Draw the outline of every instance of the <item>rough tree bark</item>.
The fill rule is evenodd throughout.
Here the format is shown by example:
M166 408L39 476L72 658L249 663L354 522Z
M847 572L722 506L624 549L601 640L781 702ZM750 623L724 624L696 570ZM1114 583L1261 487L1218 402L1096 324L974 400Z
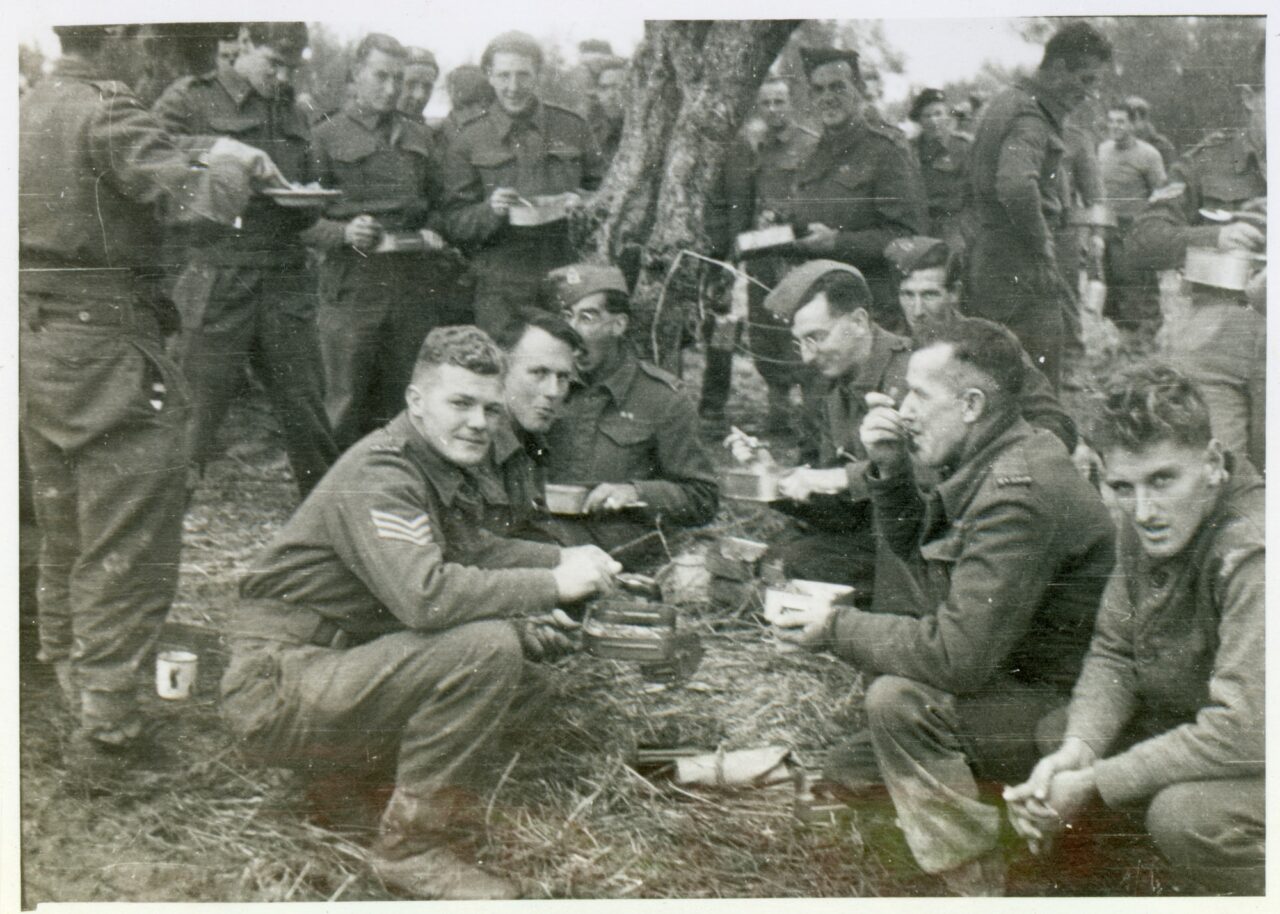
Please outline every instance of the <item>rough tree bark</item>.
M700 262L679 253L684 250L709 253L703 215L708 193L720 171L726 150L753 103L758 86L800 20L726 20L718 21L647 21L645 36L632 61L629 82L630 97L620 148L590 210L593 227L584 244L588 257L616 262L638 273L633 294L632 335L644 354L671 370L678 370L680 344L689 309L696 298Z

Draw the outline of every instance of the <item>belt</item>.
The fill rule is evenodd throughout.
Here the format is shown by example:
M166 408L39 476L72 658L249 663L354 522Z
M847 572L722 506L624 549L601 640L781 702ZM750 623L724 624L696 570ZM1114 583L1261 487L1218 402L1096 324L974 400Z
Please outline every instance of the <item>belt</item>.
M317 612L311 608L273 599L252 599L243 601L237 614L231 635L334 649L344 649L364 643L370 639L347 632L332 619Z

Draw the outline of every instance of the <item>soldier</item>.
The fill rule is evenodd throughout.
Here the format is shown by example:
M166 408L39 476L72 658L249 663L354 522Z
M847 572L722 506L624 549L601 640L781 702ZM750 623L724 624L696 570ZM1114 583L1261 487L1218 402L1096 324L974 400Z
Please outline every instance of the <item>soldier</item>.
M817 146L818 134L795 120L788 81L773 77L760 85L756 104L766 129L757 141L742 136L728 151L720 180L708 203L708 230L717 256L732 256L736 234L771 223L793 194L797 174ZM780 281L790 264L789 258L765 254L744 262L749 275L756 282L747 282L747 342L756 367L768 388L768 410L764 432L769 435L793 432L790 390L804 378L798 352L785 323L763 305L766 292ZM730 393L733 346L708 345L698 412L710 438L721 439L729 432L724 410Z
M217 44L216 58L218 70L232 70L240 47L237 37L231 39L218 39Z
M406 49L406 54L401 91L397 104L397 109L408 118L425 124L425 109L433 94L434 88L439 76L439 67L433 52L422 48L412 47Z
M1063 120L1093 89L1112 53L1108 42L1091 25L1079 22L1063 26L1048 42L1037 74L1004 91L985 108L973 146L971 164L977 236L971 256L968 313L1001 322L1015 332L1036 364L1056 387L1060 380L1063 342L1063 311L1072 295L1059 274L1052 229L1063 211L1058 173L1063 154Z
M911 356L907 370L907 394L899 409L886 394L869 394L860 435L870 462L864 478L872 499L877 537L914 572L919 598L910 614L880 613L846 606L798 613L779 636L813 648L830 648L872 677L865 698L872 748L908 843L922 869L941 877L950 890L961 895L1003 895L1004 861L999 846L1000 810L980 800L979 781L1000 783L1023 778L1036 762L1035 725L1042 716L1066 701L1087 647L1102 588L1113 562L1114 534L1108 511L1051 434L1031 428L1017 413L1024 372L1015 338L989 321L963 319ZM914 462L936 471L942 481L926 493L917 487Z
M909 118L920 126L920 132L910 141L922 176L931 234L944 240L954 254L963 255L965 241L964 219L971 190L969 176L969 157L972 138L955 131L944 94L938 89L924 89L912 101Z
M897 129L882 123L867 112L867 98L855 51L805 48L801 53L810 89L822 126L822 135L812 152L799 168L793 191L775 205L778 221L792 222L800 236L793 246L793 263L820 257L839 260L855 266L865 278L874 296L875 308L871 315L880 326L896 331L903 326L892 284L892 271L882 252L892 238L924 233L925 207L919 172L906 139Z
M20 423L23 449L31 474L41 542L39 596L41 659L54 665L63 693L78 723L64 756L72 775L106 783L130 766L157 762L134 692L139 668L153 646L175 592L185 499L187 398L181 373L164 353L163 333L175 327L170 307L153 293L162 235L157 212L181 222L232 221L249 201L250 184L276 186L285 182L265 153L229 139L169 136L126 84L138 78L145 59L138 26L58 26L63 53L50 77L33 86L21 101L19 152Z
M450 100L450 110L440 126L442 139L447 144L457 133L462 123L471 120L473 115L483 113L495 103L496 96L482 69L476 65L464 64L451 71L446 78L446 90Z
M1153 146L1160 153L1166 173L1177 160L1177 153L1171 141L1158 131L1150 117L1149 103L1144 99L1136 95L1127 97L1124 101L1124 106L1132 113L1135 136Z
M623 58L611 57L602 62L597 69L590 106L586 116L602 158L604 169L612 161L620 143L625 112L627 65Z
M1243 128L1215 131L1171 168L1169 184L1154 193L1129 235L1129 258L1133 269L1170 270L1181 268L1189 246L1254 254L1266 251L1266 162L1264 46L1261 42L1239 92L1249 120ZM1174 331L1165 334L1165 357L1179 365L1197 386L1208 405L1214 436L1233 452L1246 454L1256 467L1265 468L1266 319L1247 305L1247 296L1203 286L1190 287L1191 307Z
M562 92L572 100L568 103L572 110L588 118L601 69L611 60L616 59L610 42L602 39L584 39L577 44L578 61L565 76Z
M193 409L191 435L194 463L201 469L214 455L217 431L242 382L245 363L251 364L264 382L279 421L296 484L303 495L315 485L338 454L326 417L322 396L323 372L315 322L315 293L301 233L316 221L312 211L282 208L266 197L253 201L236 230L209 244L193 245L173 293L183 318L181 363L192 390ZM293 102L289 82L308 39L303 23L250 23L241 27L240 51L233 68L178 80L156 102L155 113L173 133L229 135L268 150L290 182L310 181L308 124Z
M576 360L583 351L582 337L559 315L527 306L519 310L495 340L506 355L507 369L503 385L508 417L495 428L491 467L503 485L508 501L500 506L499 517L491 527L495 532L538 540L547 539L545 485L548 468L547 433L563 412L572 381L576 374Z
M372 32L356 48L352 78L353 95L342 111L314 129L312 172L324 186L344 190L345 197L303 236L322 253L318 326L324 363L326 412L338 447L343 450L399 412L420 344L432 327L469 321L467 286L459 269L459 258L435 231L440 217L440 148L425 126L396 111L407 54L394 37Z
M232 658L222 681L223 713L245 748L270 764L347 773L352 785L380 765L395 765L395 785L367 861L386 885L417 898L517 898L518 886L465 860L459 841L475 822L486 754L521 688L522 653L534 660L567 650L571 620L555 608L607 590L619 566L593 547L573 549L497 537L483 528L490 477L475 470L488 457L492 428L502 411L502 356L489 338L473 327L447 327L429 334L406 395L408 410L346 452L273 540L242 580L240 604L232 624Z
M1026 783L1006 793L1012 821L1036 851L1064 825L1115 833L1116 819L1145 814L1146 830L1175 869L1204 891L1249 895L1264 894L1265 796L1264 632L1265 494L1262 481L1248 462L1224 449L1212 436L1206 406L1187 378L1158 364L1137 368L1107 386L1092 437L1103 459L1105 484L1122 519L1117 571L1107 584L1091 645L1068 709L1044 724L1045 734L1064 735L1058 748L1039 763Z
M1151 271L1130 272L1126 268L1124 250L1126 237L1147 199L1166 182L1166 175L1159 151L1135 136L1133 112L1121 105L1111 105L1107 111L1109 137L1098 147L1098 162L1109 208L1117 223L1107 238L1105 263L1108 294L1105 314L1123 329L1149 328L1152 333L1159 321L1158 291Z
M674 376L636 357L624 342L631 310L624 280L618 268L579 264L552 271L547 277L549 298L583 339L583 352L578 363L580 380L572 385L564 413L548 433L548 482L590 485L583 509L593 517L582 521L558 520L554 528L561 543L593 543L617 552L619 560L633 568L651 558L662 544L656 532L662 525L691 526L709 522L715 514L718 498L714 468L699 439L695 412Z
M513 206L526 214L539 212L530 206L538 197L556 197L567 212L581 205L581 194L598 186L603 165L585 120L566 109L542 102L534 92L543 61L542 49L527 34L511 32L492 40L482 55L482 66L497 96L494 107L463 122L448 146L445 185L449 237L473 250L473 266L477 279L475 314L478 326L495 331L507 320L514 309L535 299L540 283L550 269L572 262L574 253L569 236L569 219L561 216L531 225L510 224Z

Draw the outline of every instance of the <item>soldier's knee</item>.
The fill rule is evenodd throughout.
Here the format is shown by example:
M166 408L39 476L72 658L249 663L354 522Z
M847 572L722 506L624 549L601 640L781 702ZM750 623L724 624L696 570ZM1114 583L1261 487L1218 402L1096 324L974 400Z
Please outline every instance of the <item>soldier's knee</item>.
M513 683L520 675L523 663L523 651L514 624L505 620L492 620L472 623L459 627L456 632L465 641L468 664L474 672L481 675L511 677Z
M928 698L920 684L908 678L891 675L882 675L872 682L866 693L865 705L869 726L873 732L890 733L918 729L925 723L929 715Z
M1175 865L1193 865L1203 862L1205 849L1212 842L1214 832L1222 830L1221 813L1207 805L1194 782L1171 785L1158 792L1151 802L1146 815L1147 830L1162 853Z

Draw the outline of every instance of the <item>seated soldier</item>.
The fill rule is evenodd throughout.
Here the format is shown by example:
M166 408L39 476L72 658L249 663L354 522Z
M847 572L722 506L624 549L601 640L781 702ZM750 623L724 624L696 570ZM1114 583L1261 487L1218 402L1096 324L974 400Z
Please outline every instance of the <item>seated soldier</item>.
M545 437L555 420L562 414L583 345L580 335L561 317L540 309L528 307L519 309L494 339L506 355L507 369L503 380L507 415L495 428L490 467L504 488L506 497L490 527L495 533L541 541L548 541L545 489L548 454Z
M696 411L674 376L638 358L625 341L629 323L630 304L623 275L616 267L580 264L550 271L546 292L584 341L578 364L580 379L571 386L564 414L548 432L548 482L590 485L584 508L590 516L582 520L557 518L553 527L557 541L567 544L594 543L609 551L632 569L662 555L661 525L694 526L713 520L719 495L713 465L700 440Z
M797 612L779 636L813 648L829 647L872 677L865 696L871 747L909 845L921 868L939 876L958 895L1003 894L1004 862L998 844L1001 813L979 790L1023 777L1036 762L1035 723L1065 701L1084 657L1103 585L1113 563L1114 533L1108 511L1050 432L1032 428L1018 413L1024 370L1012 333L986 320L962 319L910 357L901 408L887 394L871 393L860 433L869 461L864 478L873 502L876 535L914 572L920 597L912 615L871 612L847 606ZM917 461L942 480L927 492L918 488L914 468Z
M1037 852L1057 829L1107 818L1105 808L1145 817L1147 830L1171 865L1205 891L1259 896L1264 890L1265 799L1264 672L1264 485L1252 466L1213 439L1206 403L1190 381L1169 367L1150 365L1137 367L1107 386L1092 437L1103 461L1103 481L1121 521L1118 567L1108 583L1089 651L1064 720L1046 721L1042 731L1063 736L1061 746L1038 764L1027 782L1006 792L1012 821Z
M473 471L489 453L492 426L502 410L502 356L490 339L473 326L432 330L422 347L406 397L408 410L346 451L272 541L241 582L242 599L231 628L232 658L222 681L223 711L244 748L271 765L302 768L356 790L384 761L395 763L394 786L367 861L387 886L423 898L509 898L518 895L515 884L466 862L455 839L465 836L489 750L522 687L522 654L537 658L569 647L563 631L574 625L557 607L607 589L619 566L594 547L569 549L494 536L481 527L490 479Z

